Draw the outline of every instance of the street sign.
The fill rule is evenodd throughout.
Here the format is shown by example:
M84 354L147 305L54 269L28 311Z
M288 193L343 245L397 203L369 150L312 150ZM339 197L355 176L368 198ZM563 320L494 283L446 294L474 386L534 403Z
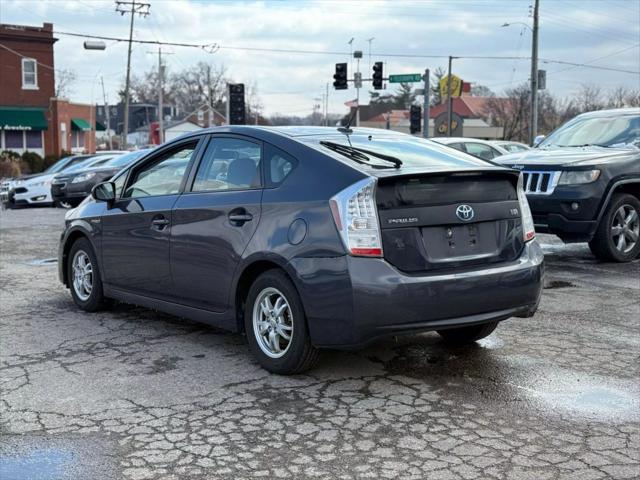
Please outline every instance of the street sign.
M360 72L355 72L354 75L354 87L357 88L362 88L362 73Z
M422 75L418 73L416 74L409 74L389 75L389 80L388 78L389 83L403 83L420 82L422 79Z
M538 90L545 90L546 88L546 70L544 70L540 69L539 71L538 69L538 84L537 86Z
M451 77L451 94L452 98L460 97L462 90L463 80L453 74ZM448 95L448 76L444 76L439 82L439 86L441 97L442 99L446 99Z

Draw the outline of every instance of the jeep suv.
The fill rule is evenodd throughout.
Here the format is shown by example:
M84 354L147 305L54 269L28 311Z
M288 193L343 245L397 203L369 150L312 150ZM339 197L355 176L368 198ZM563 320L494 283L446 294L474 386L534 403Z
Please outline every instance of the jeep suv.
M542 141L537 148L521 153L499 157L494 161L521 171L525 190L533 215L536 231L555 234L565 242L588 242L593 253L600 259L619 262L630 261L640 255L640 108L597 111L582 114L562 126Z
M472 342L490 334L503 319L534 315L542 289L543 259L518 172L423 139L371 129L228 127L200 130L163 145L107 181L94 186L92 196L67 214L59 252L59 274L79 308L95 311L109 298L153 308L246 334L251 351L262 367L277 373L296 373L313 366L320 347L355 348L383 336L434 330L450 342Z

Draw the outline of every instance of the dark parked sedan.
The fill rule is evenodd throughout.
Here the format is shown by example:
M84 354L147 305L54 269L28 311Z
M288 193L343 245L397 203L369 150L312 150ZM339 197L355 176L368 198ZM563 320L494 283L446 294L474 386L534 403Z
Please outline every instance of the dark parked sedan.
M103 160L98 159L95 163L79 168L64 172L55 176L51 185L51 192L54 203L58 206L66 206L75 207L85 198L90 194L93 187L97 184L109 179L119 171L142 156L151 151L151 149L144 149L117 155L112 158L108 158Z
M543 255L534 238L533 223L518 173L426 140L381 130L317 128L268 128L231 126L198 131L165 144L93 190L91 199L68 213L59 251L60 277L79 307L89 312L102 308L107 297L152 308L246 334L251 351L263 368L276 373L298 373L314 365L320 348L356 348L382 336L436 330L447 341L471 342L489 335L499 322L510 317L531 317L537 308L542 287Z

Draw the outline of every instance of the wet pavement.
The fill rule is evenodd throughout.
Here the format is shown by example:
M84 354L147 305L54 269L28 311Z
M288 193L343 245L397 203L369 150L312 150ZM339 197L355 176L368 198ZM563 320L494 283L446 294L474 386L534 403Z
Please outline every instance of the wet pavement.
M100 313L86 314L75 308L67 291L57 283L55 257L64 211L50 209L0 211L0 479L155 479L272 478L602 479L640 478L640 261L625 265L598 263L583 244L565 246L552 236L538 236L547 254L546 286L539 312L532 318L504 321L490 337L472 346L451 348L430 333L386 340L360 352L326 352L317 368L305 376L281 377L265 373L251 358L243 337L125 304Z

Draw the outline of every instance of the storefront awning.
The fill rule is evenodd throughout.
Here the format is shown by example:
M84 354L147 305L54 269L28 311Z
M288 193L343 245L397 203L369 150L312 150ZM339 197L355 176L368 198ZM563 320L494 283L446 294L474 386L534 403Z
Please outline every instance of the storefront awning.
M27 107L0 107L0 129L9 130L47 130L47 121L45 117L45 109L41 108Z
M71 120L71 124L72 130L83 131L90 131L91 127L89 123L85 120L80 118L72 118Z
M106 131L106 126L100 122L98 121L96 121L95 124L95 130L98 131Z

